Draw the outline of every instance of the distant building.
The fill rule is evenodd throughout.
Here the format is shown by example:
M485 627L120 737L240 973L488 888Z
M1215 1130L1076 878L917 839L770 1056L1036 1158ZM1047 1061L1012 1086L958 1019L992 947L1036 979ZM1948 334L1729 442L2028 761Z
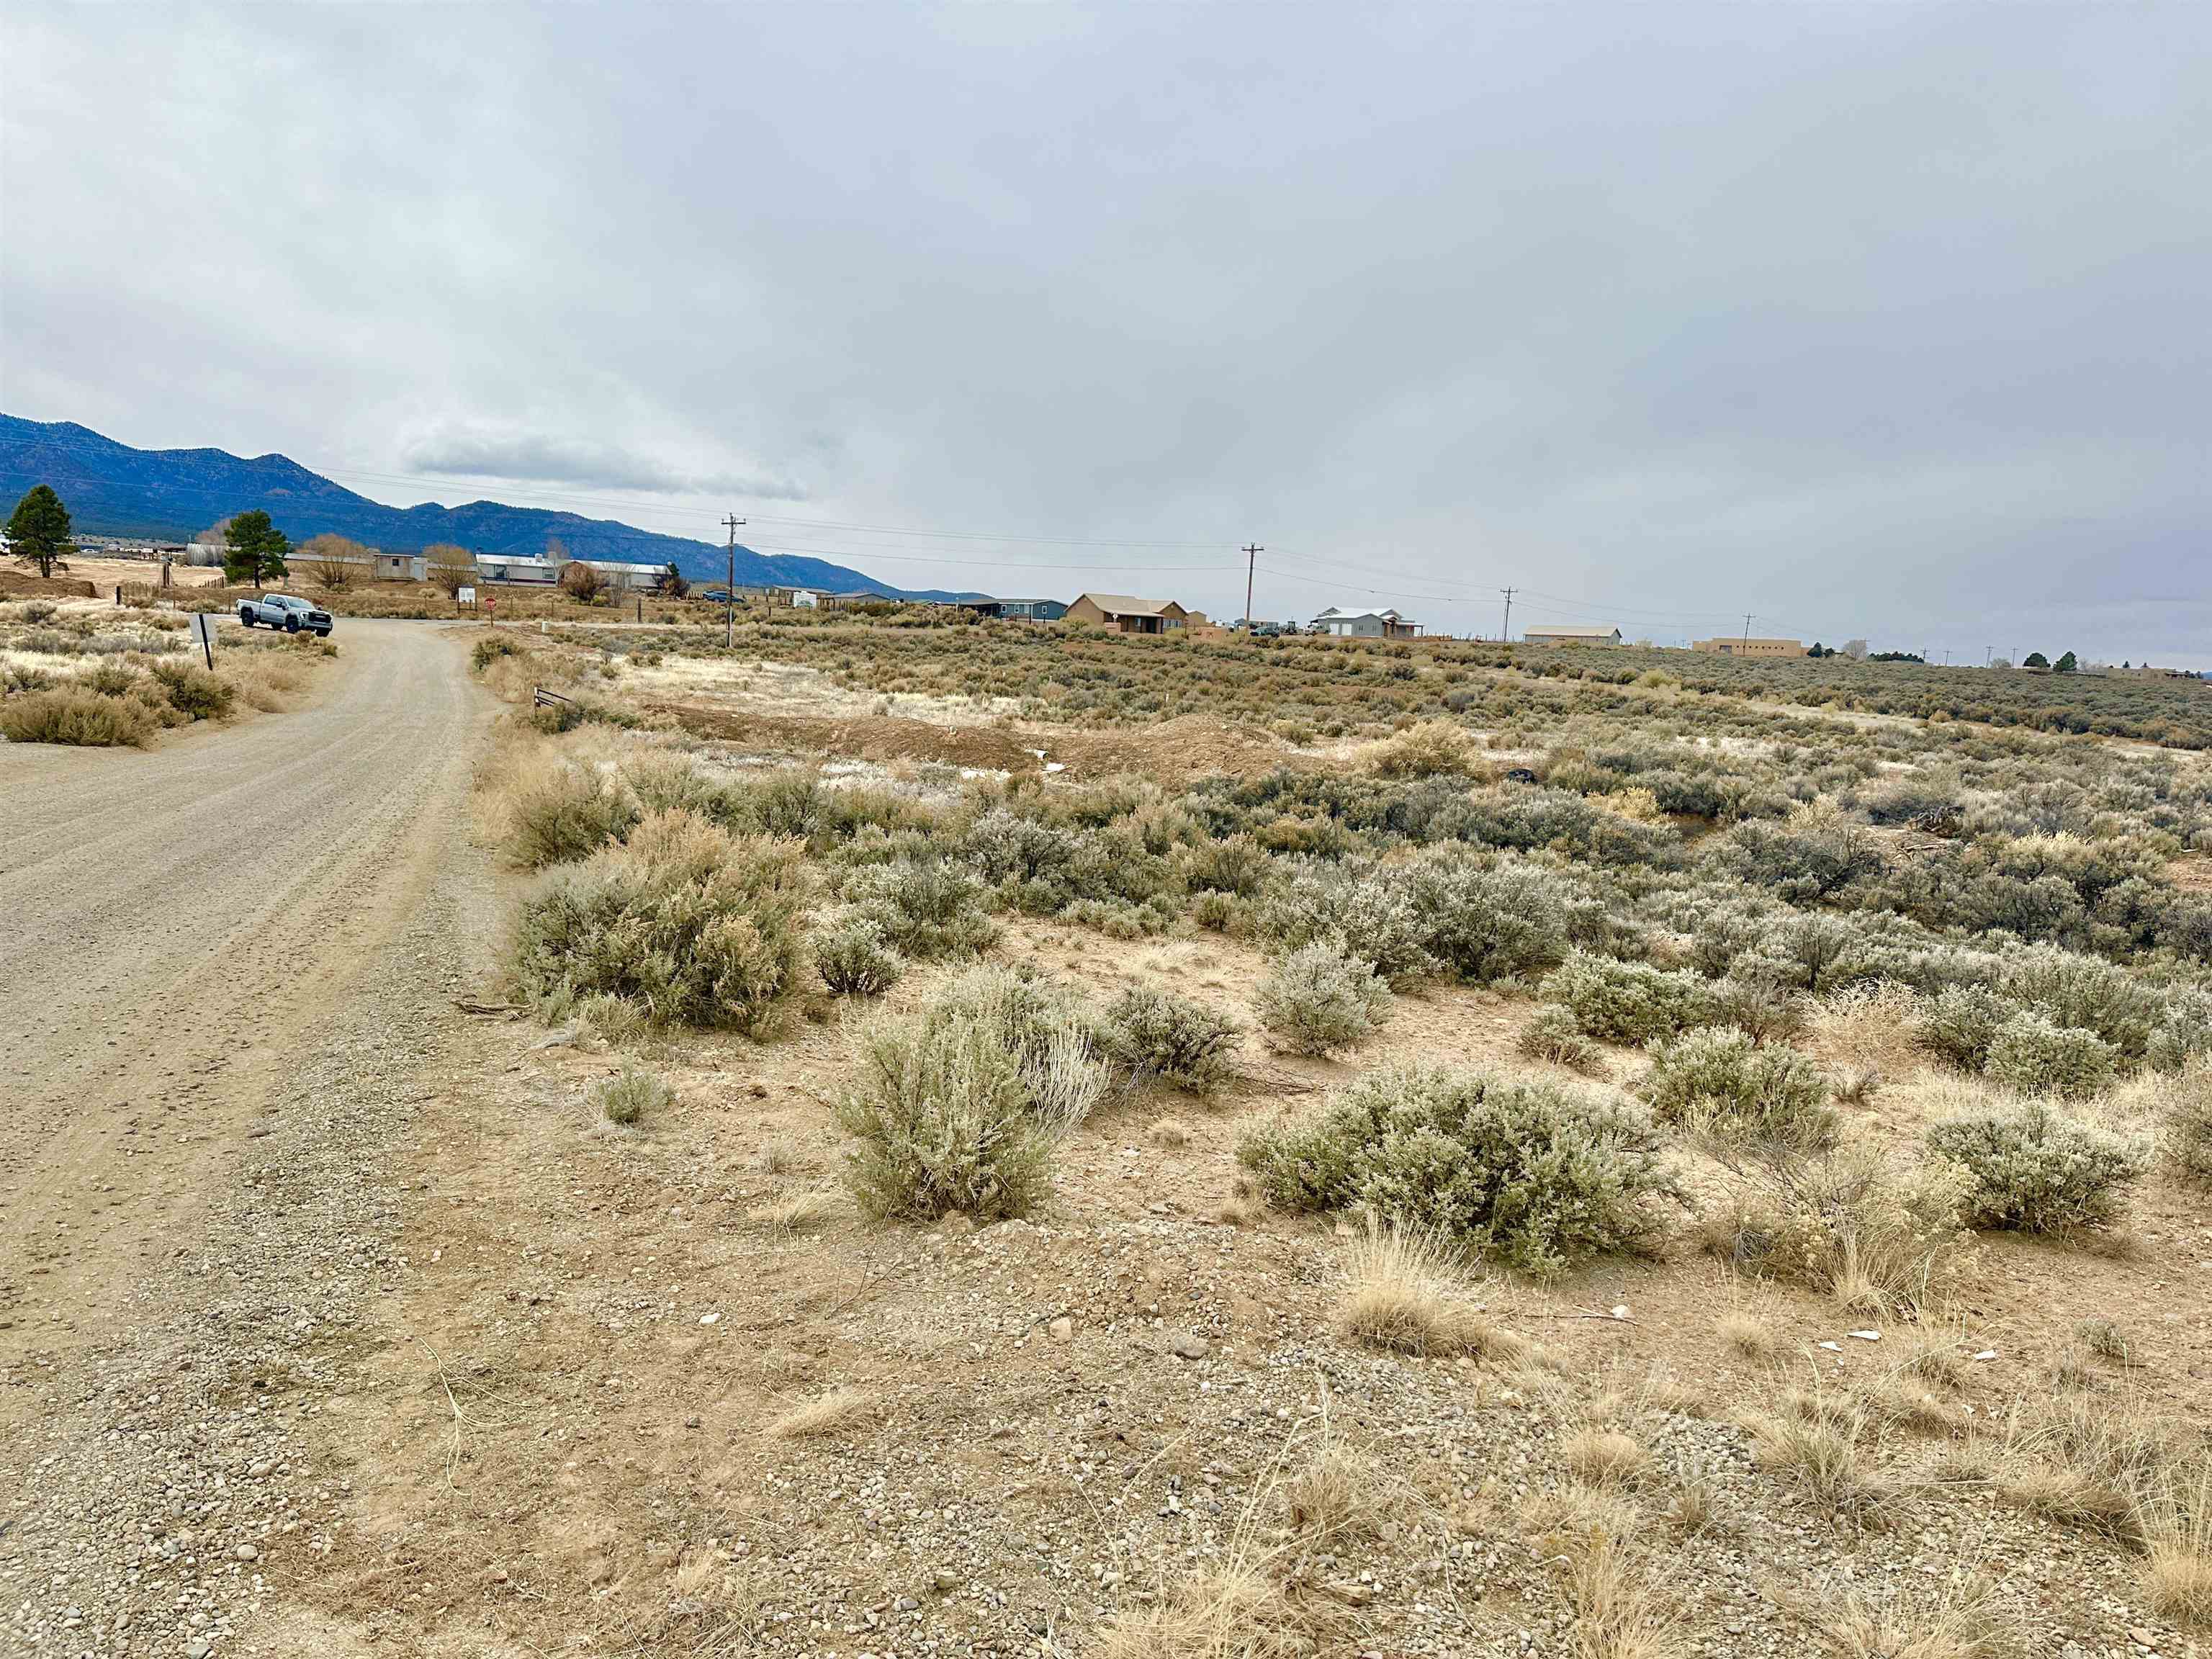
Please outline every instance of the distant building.
M1133 596L1085 592L1066 605L1064 614L1068 620L1094 624L1125 634L1157 635L1182 629L1189 614L1178 602L1142 599Z
M969 603L969 607L985 616L1008 620L1042 621L1059 620L1067 615L1069 608L1066 603L1050 599L988 599Z
M378 580L418 582L426 579L427 562L422 555L373 550L370 556L372 578Z
M819 608L823 596L811 590L795 589L791 592L790 599L791 605L797 608Z
M599 560L572 560L565 562L585 564L600 575L611 588L627 592L643 592L657 588L665 578L667 565Z
M501 585L552 586L557 581L558 570L554 560L532 556L477 556L475 573L481 582Z
M1806 647L1800 640L1736 636L1693 641L1690 649L1703 653L1759 658L1801 657L1806 655Z
M1587 626L1554 626L1525 630L1523 636L1525 642L1533 645L1562 646L1575 645L1620 646L1624 638L1617 628Z
M1313 619L1310 632L1337 637L1401 638L1419 636L1421 626L1392 608L1367 608L1350 610L1332 606Z

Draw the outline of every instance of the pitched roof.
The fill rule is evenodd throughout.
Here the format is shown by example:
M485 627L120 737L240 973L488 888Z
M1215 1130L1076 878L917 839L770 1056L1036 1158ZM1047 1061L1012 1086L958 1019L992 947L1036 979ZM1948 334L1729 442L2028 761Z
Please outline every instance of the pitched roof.
M1394 608L1382 608L1370 607L1356 609L1345 609L1333 606L1316 616L1315 621L1334 619L1346 620L1364 617L1397 621L1404 620L1402 614Z
M1552 637L1610 638L1620 632L1617 627L1570 625L1531 627L1526 630L1531 635Z
M1091 592L1078 595L1078 601L1087 598L1103 612L1115 615L1151 616L1162 615L1170 608L1182 609L1176 602L1143 599L1132 596Z

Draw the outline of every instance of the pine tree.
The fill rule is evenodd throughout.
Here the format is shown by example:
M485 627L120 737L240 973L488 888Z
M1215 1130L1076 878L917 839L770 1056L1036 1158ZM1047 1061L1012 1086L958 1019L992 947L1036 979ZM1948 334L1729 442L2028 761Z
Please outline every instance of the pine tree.
M255 510L238 514L229 520L224 531L228 547L224 565L227 580L257 588L287 574L286 556L291 547L286 536L275 528L266 511Z
M41 578L51 578L57 568L66 569L66 556L77 550L71 538L70 514L55 490L41 483L27 492L15 508L6 526L6 534L15 556L24 563L35 565Z
M2054 672L2059 673L2072 673L2077 672L2078 663L2075 653L2070 650L2064 653L2054 665Z

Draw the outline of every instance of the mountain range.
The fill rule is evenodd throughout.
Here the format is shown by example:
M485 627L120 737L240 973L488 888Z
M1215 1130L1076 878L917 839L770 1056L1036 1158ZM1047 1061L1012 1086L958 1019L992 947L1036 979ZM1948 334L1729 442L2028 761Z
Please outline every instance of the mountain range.
M0 514L38 483L49 483L67 504L78 533L185 540L239 512L261 508L295 543L327 531L390 551L413 551L435 543L454 543L481 554L542 556L556 538L572 556L664 564L672 562L695 581L720 582L729 572L726 546L662 534L572 513L477 501L451 508L431 502L399 509L362 496L278 453L246 459L214 448L141 451L72 422L40 422L0 413ZM973 594L890 587L853 568L811 557L761 555L740 544L736 550L736 579L740 584L805 586L841 592L865 589L916 599L956 599Z

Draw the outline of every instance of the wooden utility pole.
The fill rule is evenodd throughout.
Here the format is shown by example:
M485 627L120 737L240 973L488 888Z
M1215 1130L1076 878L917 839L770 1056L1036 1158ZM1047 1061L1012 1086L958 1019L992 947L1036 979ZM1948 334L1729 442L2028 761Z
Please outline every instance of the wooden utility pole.
M1504 597L1504 619L1501 635L1501 643L1510 643L1510 621L1511 600L1517 589L1509 586L1500 590Z
M1241 549L1248 554L1248 588L1244 620L1247 635L1250 635L1254 620L1252 612L1254 572L1257 552L1266 550L1259 544L1249 544Z
M732 646L733 639L735 593L734 570L734 546L735 531L747 523L745 519L728 514L724 520L728 530L728 562L726 590L726 651Z

